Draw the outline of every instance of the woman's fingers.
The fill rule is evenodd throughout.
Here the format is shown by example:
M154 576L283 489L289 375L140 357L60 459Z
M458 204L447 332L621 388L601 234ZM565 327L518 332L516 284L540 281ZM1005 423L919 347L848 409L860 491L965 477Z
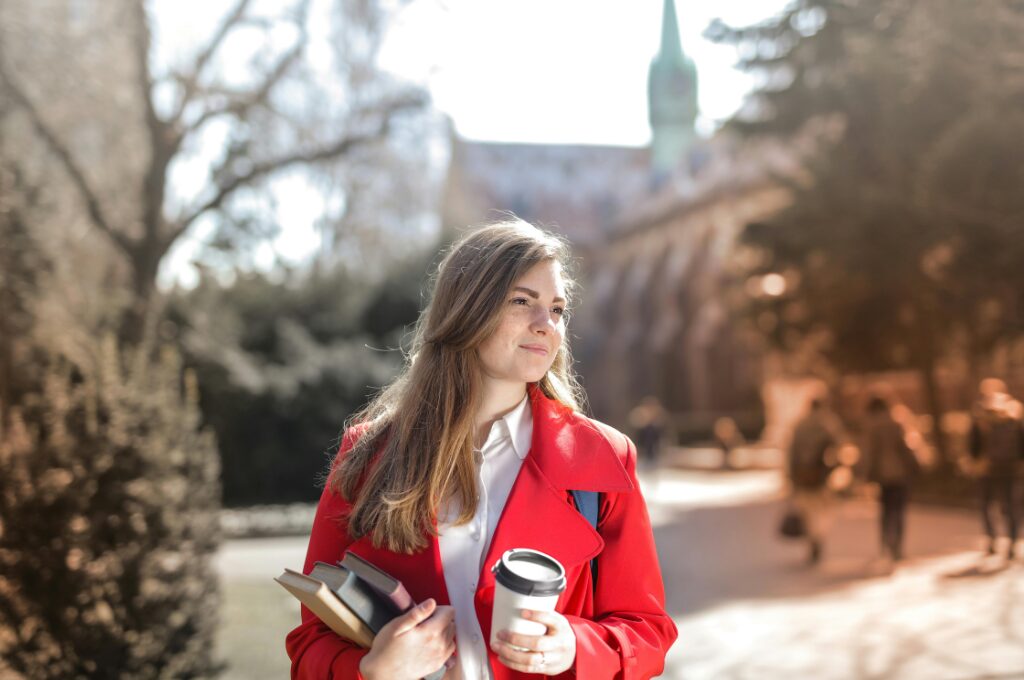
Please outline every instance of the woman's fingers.
M526 673L532 673L545 672L546 666L554 661L554 653L520 650L513 647L508 643L496 642L492 647L501 662L508 667Z
M560 628L565 619L563 615L553 612L549 612L537 610L524 609L520 611L523 618L537 622L547 626L549 634Z
M548 635L538 636L515 633L508 631L502 631L497 636L499 640L514 648L536 652L543 651L548 652L555 648L556 642L554 638Z
M505 630L498 633L491 647L502 663L510 668L526 673L538 673L550 675L556 675L572 667L575 659L575 636L567 620L558 612L545 612L533 610L522 610L520 614L523 618L542 623L547 629L544 635L526 635Z
M419 626L424 633L447 637L449 630L454 630L454 625L455 611L453 607L445 605L446 606L437 606L430 617L420 623Z
M437 607L436 602L433 598L429 598L387 624L387 626L394 626L393 635L401 635L410 630L416 627L431 616Z

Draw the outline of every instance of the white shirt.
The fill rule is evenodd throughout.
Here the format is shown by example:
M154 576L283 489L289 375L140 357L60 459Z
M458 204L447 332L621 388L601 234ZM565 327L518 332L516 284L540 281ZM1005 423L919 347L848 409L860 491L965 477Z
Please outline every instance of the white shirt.
M474 599L480 575L484 566L482 562L509 494L529 449L533 430L533 419L528 397L524 398L514 409L493 423L483 447L475 452L479 498L473 519L467 524L459 526L450 523L458 517L458 507L451 508L438 520L439 547L449 599L455 610L457 657L456 678L463 680L491 680L493 676L487 658L488 641L483 639L482 630L476 614Z

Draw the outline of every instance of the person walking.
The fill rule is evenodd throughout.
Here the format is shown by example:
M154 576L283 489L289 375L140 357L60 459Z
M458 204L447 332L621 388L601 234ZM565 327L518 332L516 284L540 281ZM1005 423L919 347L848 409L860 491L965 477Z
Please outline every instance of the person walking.
M912 481L919 471L918 461L906 441L906 434L903 428L892 416L890 404L882 397L876 396L869 399L862 449L866 466L866 478L879 486L880 520L879 524L881 553L895 562L903 558L906 510Z
M1006 553L1007 559L1013 559L1018 537L1019 502L1018 465L1024 457L1024 435L1021 418L1021 404L1010 396L1003 381L994 377L982 381L979 387L980 398L976 406L969 435L969 453L974 462L974 474L978 478L980 507L983 526L988 539L987 554L997 553L997 534L991 506L997 501L1001 507L1009 542Z
M565 328L572 287L565 270L569 252L561 239L516 219L470 232L455 244L440 265L430 301L419 320L410 357L401 375L352 420L333 464L314 519L305 564L307 574L317 561L335 563L350 550L402 581L419 606L382 627L368 651L338 636L307 610L286 640L294 680L416 680L447 666L446 680L515 680L553 675L591 680L641 680L659 675L677 630L665 607L664 588L648 514L637 478L637 450L625 435L580 413L581 392L573 375ZM491 568L508 549L533 548L555 558L565 569L566 586L553 612L523 610L523 615L546 629L542 636L501 631L490 645L496 583ZM573 503L573 490L599 492L596 528Z
M794 430L789 450L787 470L791 488L790 505L802 516L808 544L808 564L815 565L821 560L825 537L831 521L831 500L827 486L828 477L833 465L829 455L837 442L826 416L824 400L820 398L811 399L807 413L797 424Z
M629 423L633 430L638 450L639 460L642 466L653 468L657 465L660 455L666 420L666 415L659 399L651 394L641 400L629 413Z
M744 437L733 418L726 416L716 418L712 430L715 446L721 450L722 454L720 467L724 470L732 469L735 463L733 459L734 451L745 443Z

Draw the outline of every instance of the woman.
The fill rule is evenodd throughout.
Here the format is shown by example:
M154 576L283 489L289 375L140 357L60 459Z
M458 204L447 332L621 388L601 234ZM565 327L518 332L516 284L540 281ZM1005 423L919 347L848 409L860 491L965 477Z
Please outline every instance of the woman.
M889 403L883 397L875 396L868 401L863 451L865 455L868 480L879 485L880 520L879 527L882 556L895 562L902 560L906 510L911 482L919 470L917 459L907 444L904 429L893 417Z
M349 549L400 579L420 606L389 623L366 651L337 636L304 609L302 624L286 638L294 678L415 680L449 664L448 678L509 680L542 675L586 678L649 678L659 674L677 630L664 610L663 586L647 511L635 476L636 454L633 444L616 430L581 416L565 333L569 283L563 270L568 253L560 240L519 220L481 228L460 239L440 265L431 301L418 323L412 357L402 375L353 420L358 424L347 431L321 499L312 530L305 566L307 574L316 560L334 563ZM554 613L523 612L548 628L540 637L501 632L494 646L488 645L495 584L490 568L507 549L526 547L552 555L565 567L567 584ZM572 504L572 489L601 493L597 531ZM597 556L597 580L593 584L590 561Z

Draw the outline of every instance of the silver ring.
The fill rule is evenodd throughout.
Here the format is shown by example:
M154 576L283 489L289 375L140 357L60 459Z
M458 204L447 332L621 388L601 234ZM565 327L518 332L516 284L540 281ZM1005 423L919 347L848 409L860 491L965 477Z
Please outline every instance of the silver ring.
M542 667L544 667L546 663L545 655L544 651L539 652L540 656L540 660L539 665Z

